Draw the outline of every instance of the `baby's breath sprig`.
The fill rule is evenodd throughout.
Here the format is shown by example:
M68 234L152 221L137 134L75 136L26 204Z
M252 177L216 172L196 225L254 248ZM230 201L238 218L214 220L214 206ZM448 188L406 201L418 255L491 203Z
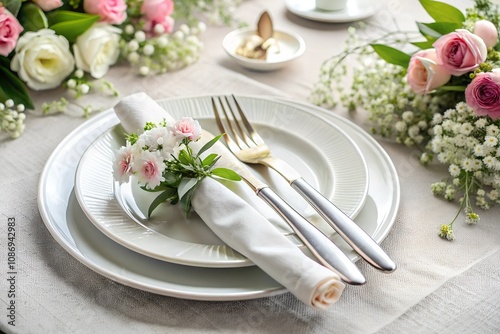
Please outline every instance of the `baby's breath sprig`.
M13 99L9 99L1 103L0 101L0 133L3 132L7 134L10 138L14 139L20 136L23 132L25 128L24 119L25 121L26 115L24 114L25 108L23 104L15 105Z

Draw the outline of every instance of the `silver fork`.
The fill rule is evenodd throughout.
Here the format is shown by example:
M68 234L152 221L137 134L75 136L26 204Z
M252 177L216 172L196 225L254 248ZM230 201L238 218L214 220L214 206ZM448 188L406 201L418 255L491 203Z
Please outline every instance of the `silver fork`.
M221 97L218 97L222 112L228 125L224 127L219 125L221 132L231 132L224 136L228 147L238 159L246 163L255 164L262 164L275 170L288 181L292 188L296 190L345 241L364 259L374 267L385 272L391 272L396 269L396 265L375 241L351 219L318 191L304 180L297 171L284 161L272 155L270 149L249 122L237 100L233 95L234 108L226 95L224 104Z
M360 285L365 283L365 278L354 263L345 255L340 248L333 243L331 239L310 223L289 205L267 185L261 181L238 159L228 152L229 154L221 156L219 163L224 166L232 169L242 177L242 178L260 198L278 213L291 228L309 250L318 260L324 266L338 273L342 280L349 284ZM212 97L212 103L217 122L220 127L223 127L221 120L218 116L218 106Z

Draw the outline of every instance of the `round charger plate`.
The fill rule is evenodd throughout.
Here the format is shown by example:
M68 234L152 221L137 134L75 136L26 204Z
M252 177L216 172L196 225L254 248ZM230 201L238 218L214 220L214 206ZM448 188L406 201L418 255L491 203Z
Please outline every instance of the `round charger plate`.
M341 10L329 11L317 9L315 4L315 0L285 0L287 9L292 13L298 16L311 20L323 22L340 23L353 22L367 18L375 14L380 8L379 0L347 0L347 4L345 8Z
M149 205L158 194L143 191L134 181L120 185L112 179L112 165L115 154L125 142L124 130L119 124L107 129L89 148L83 155L77 170L75 182L75 195L84 212L100 231L118 243L139 253L164 261L193 266L227 268L254 265L251 261L224 244L193 211L188 218L181 208L164 203L157 208L151 218L147 217ZM368 189L368 174L365 161L357 146L340 128L320 117L291 106L285 106L277 102L241 97L239 101L273 153L287 161L307 180L348 215L354 218L360 211L365 201ZM328 235L334 235L333 231L277 173L257 164L252 170L297 210L316 224ZM209 96L159 101L161 106L177 119L188 115L198 120L203 128L213 133L217 133ZM258 198L244 182L229 183L232 190L260 212L300 247L300 242L293 236L292 232L279 216Z
M284 67L304 53L305 49L305 43L301 36L295 33L275 30L273 36L276 40L279 48L279 53L268 52L266 60L249 58L236 54L236 50L243 43L246 38L256 34L255 28L244 27L233 31L225 36L222 43L223 48L233 61L246 68L257 71L272 71Z
M112 241L99 231L86 217L75 198L73 190L76 170L79 160L88 147L94 140L118 121L113 111L108 111L94 117L68 135L58 146L49 158L40 176L38 195L38 205L41 216L47 228L56 241L72 256L91 269L100 274L119 283L145 291L168 296L187 299L217 301L241 300L266 297L286 292L285 288L272 279L256 266L226 269L218 268L204 268L180 265L159 261L130 250ZM369 190L367 200L355 222L362 227L379 243L385 238L393 226L399 205L400 191L398 177L394 166L388 155L370 135L353 123L321 108L309 105L298 104L274 98L254 97L259 99L293 105L298 108L322 115L344 129L362 150L369 168ZM360 257L344 244L339 245L353 261Z

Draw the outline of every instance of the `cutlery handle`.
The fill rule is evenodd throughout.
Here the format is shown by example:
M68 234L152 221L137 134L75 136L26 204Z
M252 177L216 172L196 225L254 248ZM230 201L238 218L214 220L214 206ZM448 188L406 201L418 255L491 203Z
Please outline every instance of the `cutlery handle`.
M291 186L309 202L320 215L324 219L329 223L332 227L360 256L376 268L386 272L391 272L396 269L396 265L375 241L360 227L344 213L302 178L299 178L291 182Z
M365 278L354 263L324 234L310 223L291 207L282 199L268 186L257 191L257 195L261 198L277 212L290 226L306 246L323 265L339 274L342 280L349 284L360 285L365 283Z

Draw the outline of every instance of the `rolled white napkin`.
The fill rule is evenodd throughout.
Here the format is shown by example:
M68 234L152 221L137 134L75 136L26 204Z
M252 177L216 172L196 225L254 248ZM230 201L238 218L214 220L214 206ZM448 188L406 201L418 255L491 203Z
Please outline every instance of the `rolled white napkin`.
M298 298L305 303L315 308L326 309L339 299L345 286L338 275L309 258L263 216L250 205L222 184L211 178L205 178L196 191L192 199L193 208L213 232L230 247L247 257L275 280L284 286ZM171 124L176 121L160 106L145 93L138 93L125 98L115 106L115 112L126 132L141 132L145 122L158 122L164 119ZM211 152L224 156L232 155L223 144L217 143L212 147ZM205 143L214 137L205 131L200 141L190 144L195 152Z

